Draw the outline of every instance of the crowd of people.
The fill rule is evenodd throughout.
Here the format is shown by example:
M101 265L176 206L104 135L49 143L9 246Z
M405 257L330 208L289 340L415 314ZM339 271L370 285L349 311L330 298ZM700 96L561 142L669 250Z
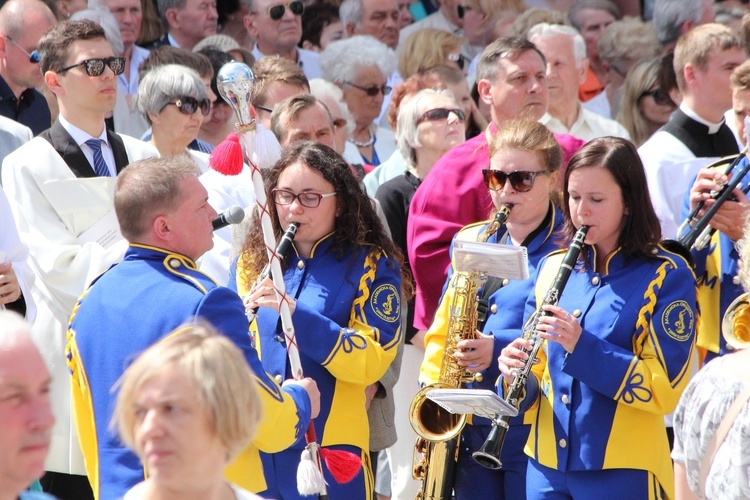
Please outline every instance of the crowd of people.
M332 499L408 499L424 493L429 498L746 498L750 490L745 455L750 386L734 336L744 329L750 262L748 181L727 185L746 174L750 97L750 6L740 0L271 0L7 0L0 5L0 414L0 499L295 499L304 497L306 469ZM456 388L489 389L518 409L508 421L473 416L451 438L414 447L425 422L442 411L428 405L409 411L417 393L453 380L451 372L462 374ZM468 241L522 255L529 277L487 276L464 270ZM252 84L243 100L228 101L223 67L238 62L252 69ZM505 426L497 471L472 459L499 425ZM227 226L218 215L238 206L246 217ZM237 142L248 141L237 167L225 164ZM690 230L710 214L704 234Z

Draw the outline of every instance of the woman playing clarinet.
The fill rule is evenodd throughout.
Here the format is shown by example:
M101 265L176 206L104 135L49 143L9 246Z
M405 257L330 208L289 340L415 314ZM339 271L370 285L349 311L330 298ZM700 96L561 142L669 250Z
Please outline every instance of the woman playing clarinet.
M386 235L369 198L365 195L345 161L329 147L316 143L302 142L285 150L280 159L269 172L265 183L269 202L268 208L277 241L293 222L299 225L291 248L281 263L304 375L317 381L321 394L321 413L314 423L318 442L324 448L349 451L362 460L363 470L350 483L338 484L324 466L329 498L372 499L372 474L368 456L369 430L366 409L377 388L373 384L379 380L394 358L401 338L401 276L400 255ZM279 380L292 378L286 356L286 339L279 322L279 304L273 282L268 278L255 283L267 260L259 226L249 234L236 267L236 284L249 309L258 308L257 317L251 328L264 368ZM260 496L281 499L300 498L296 485L296 472L305 443L301 441L286 452L262 456L268 489Z
M542 298L550 296L550 284L559 270L564 251L553 253L544 259L526 308L527 318L538 309L544 310L533 329L540 344L536 363L526 383L521 409L533 418L531 431L525 450L530 457L527 472L527 498L581 499L674 498L674 487L664 415L673 411L688 379L694 344L696 315L694 274L684 259L661 246L659 223L651 204L642 164L635 148L629 141L606 136L588 143L572 157L564 176L563 207L568 242L582 225L588 227L580 256L556 305L540 305ZM498 363L504 379L503 390L511 385L518 370L530 362L531 341L521 337L502 350Z

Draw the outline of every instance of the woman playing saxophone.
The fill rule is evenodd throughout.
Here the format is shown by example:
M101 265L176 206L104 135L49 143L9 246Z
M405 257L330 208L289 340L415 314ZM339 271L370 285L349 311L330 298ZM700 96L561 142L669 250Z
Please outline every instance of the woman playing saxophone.
M529 456L527 475L527 499L672 498L674 489L668 442L663 416L673 410L687 382L695 337L695 277L684 259L660 246L660 227L649 198L643 167L633 144L620 138L606 137L591 141L573 156L565 172L563 190L564 234L569 240L580 226L588 226L582 252L557 305L545 305L541 308L549 314L538 319L538 336L545 340L526 384L526 394L520 408L533 420L525 451ZM501 394L513 381L517 370L534 361L525 354L532 346L521 337L502 350L498 363L503 379ZM536 310L561 266L564 250L547 255L536 277L536 285L527 303L527 318Z
M542 257L557 248L552 234L562 227L562 215L551 200L558 185L558 173L562 163L562 155L554 136L543 126L535 122L520 120L506 123L490 143L490 168L484 171L484 179L496 210L506 207L512 207L505 223L497 228L492 219L465 226L454 239L523 246L527 248L530 273L533 274ZM461 369L482 374L482 382L472 382L471 387L491 389L500 374L494 361L500 350L516 337L522 326L525 301L533 284L533 280L513 281L492 278L478 291L486 305L486 322L479 321L476 340L461 340L455 345L456 353L453 360ZM502 457L503 467L502 471L492 471L477 464L471 458L473 452L479 449L490 431L491 423L488 419L477 418L462 430L454 486L456 498L477 498L480 494L495 499L525 499L526 458L522 451L529 429L522 417L513 420L508 442ZM456 273L452 263L447 284L433 323L425 337L426 354L421 368L420 383L427 385L438 381L449 327L452 305L461 273Z

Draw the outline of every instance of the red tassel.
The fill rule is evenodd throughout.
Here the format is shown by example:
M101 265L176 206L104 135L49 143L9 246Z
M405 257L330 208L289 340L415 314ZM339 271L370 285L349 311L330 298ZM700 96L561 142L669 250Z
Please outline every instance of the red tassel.
M214 170L224 175L231 176L239 175L242 172L244 163L242 148L239 143L239 136L235 133L230 133L224 141L215 147L209 158L209 167Z
M342 484L350 482L359 472L362 466L360 457L353 453L341 450L331 450L324 448L320 448L320 453L321 457L324 461L327 468L337 483Z

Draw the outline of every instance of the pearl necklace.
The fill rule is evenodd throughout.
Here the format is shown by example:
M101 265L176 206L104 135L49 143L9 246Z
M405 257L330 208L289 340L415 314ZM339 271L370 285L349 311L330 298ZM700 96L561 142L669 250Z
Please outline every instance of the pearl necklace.
M352 143L359 148L368 147L374 144L375 140L375 136L370 130L370 139L364 142L359 142L351 138L347 140Z

